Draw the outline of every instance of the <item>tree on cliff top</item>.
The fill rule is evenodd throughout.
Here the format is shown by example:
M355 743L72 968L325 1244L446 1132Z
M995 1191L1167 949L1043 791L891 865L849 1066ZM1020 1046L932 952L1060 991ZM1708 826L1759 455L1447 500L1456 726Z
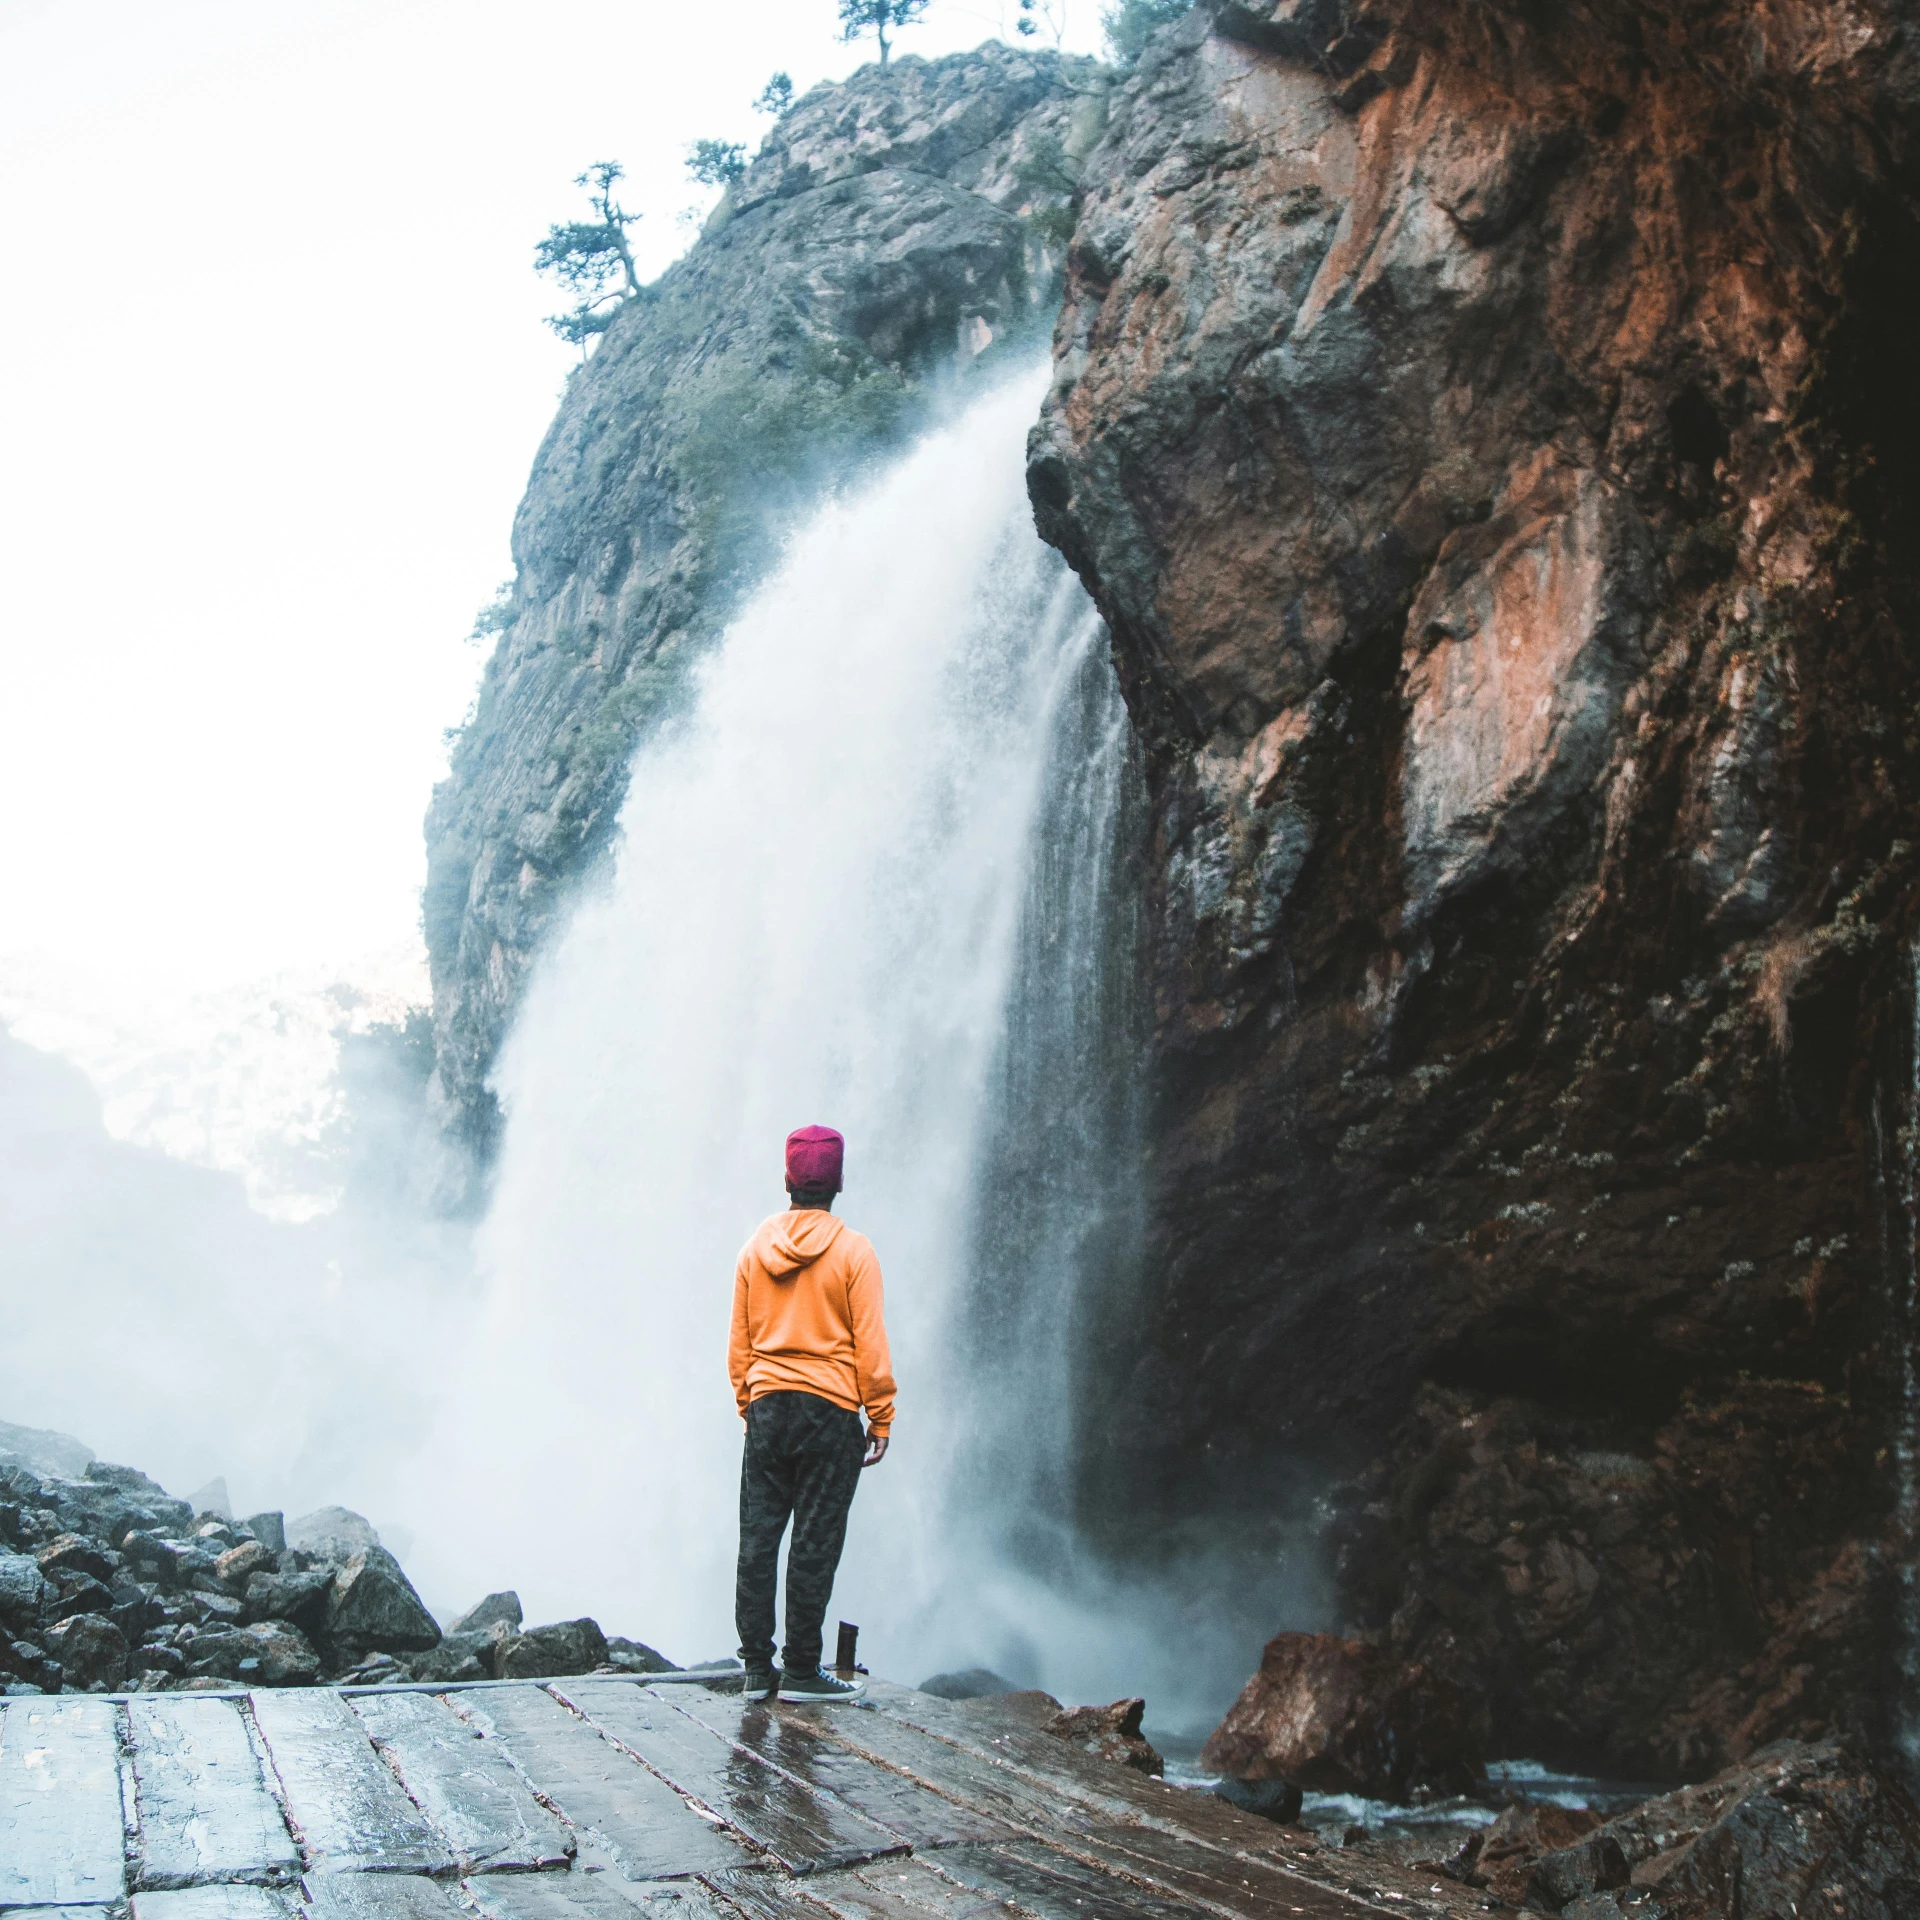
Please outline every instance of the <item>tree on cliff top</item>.
M890 33L920 20L927 10L931 0L837 0L841 40L851 42L871 32L878 38L880 64L888 64L891 48Z
M619 163L597 163L576 179L575 184L587 188L595 219L555 224L535 248L536 271L551 273L565 290L577 297L571 312L549 317L548 324L568 342L583 345L591 337L606 330L622 303L643 291L626 237L626 228L639 217L622 209L612 197L613 186L624 174Z
M747 172L744 143L707 138L694 142L687 150L687 171L701 185L729 187Z
M1116 0L1102 11L1102 26L1109 49L1117 66L1132 67L1154 34L1161 28L1182 17L1190 10L1191 0Z

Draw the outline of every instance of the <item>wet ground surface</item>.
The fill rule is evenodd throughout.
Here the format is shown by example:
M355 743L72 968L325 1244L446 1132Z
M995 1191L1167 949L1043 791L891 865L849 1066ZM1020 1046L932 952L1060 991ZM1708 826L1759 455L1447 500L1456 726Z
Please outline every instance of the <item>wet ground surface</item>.
M0 1720L0 1912L15 1920L460 1920L629 1920L644 1912L702 1920L990 1920L1203 1920L1349 1920L1380 1911L1461 1920L1485 1904L1469 1890L1379 1861L1365 1862L1196 1793L1085 1755L987 1700L956 1704L876 1681L860 1706L756 1706L697 1685L594 1676L578 1680L264 1693L11 1697Z

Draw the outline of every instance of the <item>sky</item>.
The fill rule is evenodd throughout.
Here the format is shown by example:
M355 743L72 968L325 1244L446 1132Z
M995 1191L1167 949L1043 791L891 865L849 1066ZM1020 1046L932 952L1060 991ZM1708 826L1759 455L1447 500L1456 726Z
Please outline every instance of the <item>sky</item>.
M623 0L0 0L0 468L0 815L9 825L0 911L0 1022L81 1064L105 1094L115 1131L211 1165L243 1165L251 1136L233 1101L298 1114L329 1056L317 999L347 979L381 1017L424 994L416 899L425 868L419 823L482 664L467 636L476 611L508 575L511 514L575 353L541 324L561 302L531 271L531 248L548 223L582 210L573 176L603 157L624 162L642 271L656 273L689 244L709 196L685 176L684 151L696 137L757 141L767 125L750 104L776 68L804 91L867 57L837 40L833 0L736 0L726 8ZM1018 0L938 0L898 51L933 55L1011 32ZM1098 50L1096 0L1067 0L1065 46ZM184 1099L155 1096L218 1052L227 1066ZM268 1064L279 1030L298 1029L305 1065ZM259 1042L236 1069L232 1031Z

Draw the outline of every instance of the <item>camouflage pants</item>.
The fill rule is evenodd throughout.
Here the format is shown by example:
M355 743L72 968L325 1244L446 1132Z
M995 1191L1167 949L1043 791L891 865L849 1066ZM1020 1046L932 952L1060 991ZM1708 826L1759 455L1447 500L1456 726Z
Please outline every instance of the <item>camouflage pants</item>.
M736 1590L736 1622L741 1660L748 1666L772 1666L778 1551L789 1517L794 1523L787 1565L785 1670L810 1673L821 1662L824 1622L865 1450L860 1416L813 1394L789 1390L760 1396L748 1409L740 1495L740 1540Z

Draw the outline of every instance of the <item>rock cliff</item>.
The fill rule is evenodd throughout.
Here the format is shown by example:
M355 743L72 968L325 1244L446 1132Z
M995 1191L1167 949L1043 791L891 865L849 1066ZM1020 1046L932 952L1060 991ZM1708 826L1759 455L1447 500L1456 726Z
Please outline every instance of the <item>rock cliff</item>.
M1913 669L1920 433L1915 29L1892 4L1220 0L1163 33L1122 90L1084 171L1052 392L1030 450L1034 507L1105 613L1152 772L1153 1211L1138 1309L1112 1342L1089 1444L1116 1532L1265 1502L1305 1464L1340 1485L1330 1524L1346 1626L1490 1699L1495 1747L1676 1775L1835 1725L1885 1740L1910 1654L1899 1569L1911 1561L1920 735Z
M686 670L760 572L788 515L927 418L968 376L1019 350L1041 351L1057 306L1073 168L1103 127L1107 74L1094 63L992 44L933 62L909 57L812 91L781 119L688 255L627 306L572 379L539 455L513 530L516 582L494 616L502 631L427 823L429 874L423 910L434 985L437 1087L449 1123L484 1150L495 1120L485 1079L527 966L568 889L609 838L638 736L671 712Z

